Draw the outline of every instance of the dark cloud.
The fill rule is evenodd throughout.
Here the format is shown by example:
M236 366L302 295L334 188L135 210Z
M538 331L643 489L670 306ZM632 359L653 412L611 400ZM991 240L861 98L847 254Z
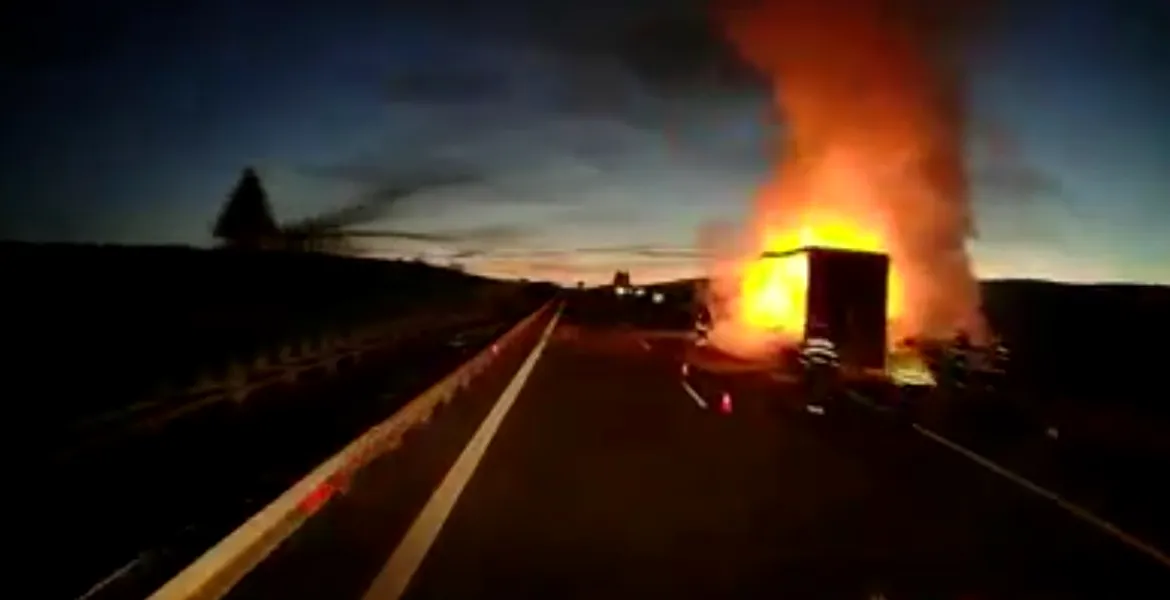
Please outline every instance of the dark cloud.
M677 104L730 90L767 90L767 83L740 59L711 20L706 0L647 0L624 2L617 0L583 4L553 4L531 0L514 0L501 7L473 8L464 3L444 0L413 11L425 19L441 19L436 31L447 31L453 45L463 46L462 54L445 47L428 61L387 75L391 101L471 103L506 98L562 115L591 117L606 116L642 127L661 127Z
M701 252L693 248L683 248L664 245L660 246L652 245L621 245L617 246L591 247L575 249L575 253L587 255L611 255L642 258L683 259L696 259L704 256Z
M473 102L495 99L505 95L509 89L508 82L493 74L457 68L446 71L431 71L424 65L390 75L385 86L389 100L397 102L422 102L426 103Z
M691 264L703 255L697 250L670 246L634 245L619 245L565 249L544 247L517 248L515 244L533 240L533 231L520 228L513 230L503 228L494 234L488 230L476 240L474 232L453 232L437 235L426 234L424 239L417 237L409 238L417 241L471 242L471 246L458 248L451 256L460 259L473 258L503 262L517 262L557 264L560 268L597 269L595 258L605 257L605 263L649 265Z
M385 164L369 159L358 159L348 162L318 165L306 165L294 167L295 172L306 177L336 180L358 184L370 184L397 189L421 189L435 186L461 183L479 179L482 175L472 166L451 161L422 157L415 157L413 165Z
M748 67L728 45L710 17L700 10L692 10L686 13L676 14L669 13L640 20L620 34L614 47L615 55L641 80L660 92L666 93L715 87L728 88L764 86L764 80L755 70Z
M460 250L451 254L451 258L455 260L462 260L470 258L476 258L484 255L484 252L476 249L468 249L466 250Z
M1035 166L1010 130L991 116L985 114L979 119L973 119L969 130L974 142L971 146L973 162L969 172L970 182L993 193L980 199L984 202L998 198L1013 200L1029 200L1043 198L1061 198L1065 193L1062 183L1054 176Z
M559 222L570 222L576 225L601 226L627 225L632 223L645 222L649 219L649 215L642 211L636 206L624 205L620 207L600 207L584 205L582 206L571 206L566 209L555 214L554 218Z
M1036 168L1021 164L979 168L972 172L972 182L1013 199L1022 200L1034 199L1042 196L1051 197L1061 197L1065 192L1058 179Z
M299 167L294 170L302 176L332 180L355 184L361 191L347 206L318 215L306 220L304 224L328 228L345 227L370 223L386 216L394 210L397 205L414 194L427 190L482 181L484 175L469 167L452 163L433 162L408 170L364 162L355 162L329 165Z
M617 0L577 5L518 0L487 6L450 0L391 7L404 32L402 58L389 60L382 83L395 122L388 126L386 147L377 152L324 168L305 169L305 173L354 183L354 203L408 207L413 216L438 215L460 204L500 203L587 204L590 193L604 195L623 174L672 171L681 178L688 163L740 164L761 153L759 140L743 134L744 106L734 94L766 90L754 72L744 66L709 20L705 1ZM440 194L419 194L400 185L384 166L416 161L418 156L447 158L475 167L483 179Z
M345 235L353 238L376 239L396 239L445 243L484 242L490 243L513 242L525 239L533 235L533 231L527 227L512 225L487 225L475 227L441 230L419 231L391 230L378 230L368 229L348 231Z

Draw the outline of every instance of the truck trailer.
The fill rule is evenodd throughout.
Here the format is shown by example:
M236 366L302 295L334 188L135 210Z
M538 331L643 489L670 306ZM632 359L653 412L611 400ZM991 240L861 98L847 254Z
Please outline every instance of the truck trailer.
M807 336L811 323L818 322L824 325L837 348L842 367L848 370L860 372L885 372L887 356L887 316L888 286L890 265L888 255L877 253L814 247L806 247L784 252L765 252L759 260L800 261L804 263L799 270L807 275L806 296L804 300L804 335Z

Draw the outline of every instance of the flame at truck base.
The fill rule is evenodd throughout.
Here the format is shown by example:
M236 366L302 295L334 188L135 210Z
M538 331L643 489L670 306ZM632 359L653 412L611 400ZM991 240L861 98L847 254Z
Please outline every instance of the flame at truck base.
M731 305L711 313L722 313L711 336L712 344L732 354L776 364L792 353L784 351L804 339L808 320L820 321L828 326L841 354L843 368L860 376L868 377L878 374L902 385L933 385L933 380L927 367L914 351L892 345L891 327L901 310L900 280L884 252L860 251L857 246L875 247L880 244L863 240L847 250L839 247L846 244L820 245L783 252L766 252L756 259L745 261L736 276ZM807 229L789 239L802 240L827 239L815 236Z
M740 298L738 319L748 326L790 339L799 339L804 333L809 282L808 262L799 256L787 253L800 248L820 248L888 254L888 249L881 236L874 228L866 228L845 219L822 213L810 215L802 226L787 230L769 230L764 234L763 257L748 262L744 268L739 291ZM894 264L888 274L886 306L888 322L895 328L904 312L904 297L903 280Z

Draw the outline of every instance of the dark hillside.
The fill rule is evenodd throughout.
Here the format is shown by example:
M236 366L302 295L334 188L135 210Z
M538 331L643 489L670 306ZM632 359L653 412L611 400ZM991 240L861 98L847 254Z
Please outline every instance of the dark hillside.
M1014 350L1017 362L1031 380L1066 397L1082 400L1098 400L1137 406L1170 416L1170 407L1156 391L1165 369L1166 344L1170 339L1170 287L1133 285L1078 285L1039 281L1007 280L987 282L983 285L985 312Z
M62 399L83 413L138 401L162 384L181 387L210 372L221 371L234 362L247 361L278 346L340 335L375 320L430 319L488 308L488 296L521 301L521 292L533 286L490 280L418 262L367 260L312 254L193 249L178 247L140 247L4 244L0 248L8 322L6 336L17 381L8 382L23 391L24 405L51 412L75 412Z

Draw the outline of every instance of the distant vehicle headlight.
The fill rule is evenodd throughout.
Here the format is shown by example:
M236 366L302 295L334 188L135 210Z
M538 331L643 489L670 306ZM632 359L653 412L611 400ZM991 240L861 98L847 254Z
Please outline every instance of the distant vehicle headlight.
M652 296L652 301L657 304L661 304L664 300L664 294L660 292L655 292Z

